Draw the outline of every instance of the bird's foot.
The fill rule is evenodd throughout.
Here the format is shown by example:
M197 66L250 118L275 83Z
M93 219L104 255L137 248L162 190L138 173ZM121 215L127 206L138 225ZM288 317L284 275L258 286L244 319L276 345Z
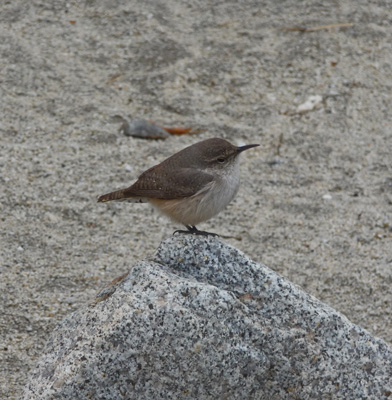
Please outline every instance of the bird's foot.
M176 230L173 234L173 235L177 233L187 234L191 234L203 236L211 236L215 237L219 236L218 234L205 231L201 231L196 228L196 226L194 226L186 225L187 230Z

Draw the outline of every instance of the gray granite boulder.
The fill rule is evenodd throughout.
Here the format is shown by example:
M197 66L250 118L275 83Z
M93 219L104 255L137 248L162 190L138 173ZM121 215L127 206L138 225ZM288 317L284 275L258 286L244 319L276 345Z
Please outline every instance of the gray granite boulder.
M137 263L129 273L117 279L99 293L94 302L70 315L55 329L42 357L25 390L23 399L240 399L392 399L392 352L383 341L375 338L340 314L303 291L266 267L251 260L239 251L215 238L175 235L161 244L153 259Z

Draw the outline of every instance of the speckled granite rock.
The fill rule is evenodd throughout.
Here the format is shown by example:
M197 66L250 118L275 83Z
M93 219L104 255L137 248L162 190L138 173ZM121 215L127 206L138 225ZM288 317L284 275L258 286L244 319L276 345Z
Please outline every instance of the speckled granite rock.
M252 261L235 248L225 245L217 239L177 235L163 242L152 260L137 263L130 271L102 291L92 304L68 316L54 332L41 359L26 388L23 399L255 399L392 399L392 352L383 341L376 339L341 315L264 266Z

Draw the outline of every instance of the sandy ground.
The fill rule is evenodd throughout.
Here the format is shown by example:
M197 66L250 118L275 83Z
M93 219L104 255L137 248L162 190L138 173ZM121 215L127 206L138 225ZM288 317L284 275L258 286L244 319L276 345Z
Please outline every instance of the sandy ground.
M0 398L17 398L51 331L63 317L91 299L101 285L129 270L136 261L150 256L161 241L179 228L144 204L96 204L97 195L130 185L140 173L178 150L201 139L218 136L236 143L261 143L260 147L243 154L242 187L236 200L222 214L198 227L239 238L225 240L299 285L375 335L392 343L392 170L392 93L392 10L387 1L274 1L256 2L148 1L104 0L68 1L17 0L0 2L0 222L1 226L0 339ZM123 136L110 118L117 114L157 121L163 125L180 125L206 130L198 135L173 137L165 141L147 141ZM312 96L322 96L314 109L300 113L297 108ZM293 27L318 28L305 31L284 29ZM337 24L351 24L325 28Z

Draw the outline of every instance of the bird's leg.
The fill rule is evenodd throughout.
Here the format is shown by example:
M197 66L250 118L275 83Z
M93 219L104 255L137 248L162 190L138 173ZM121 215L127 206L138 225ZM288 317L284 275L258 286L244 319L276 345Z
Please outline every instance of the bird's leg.
M218 236L217 234L205 231L201 231L196 228L196 226L189 225L185 225L187 229L188 230L177 230L172 234L180 233L187 234L191 234L205 236Z

